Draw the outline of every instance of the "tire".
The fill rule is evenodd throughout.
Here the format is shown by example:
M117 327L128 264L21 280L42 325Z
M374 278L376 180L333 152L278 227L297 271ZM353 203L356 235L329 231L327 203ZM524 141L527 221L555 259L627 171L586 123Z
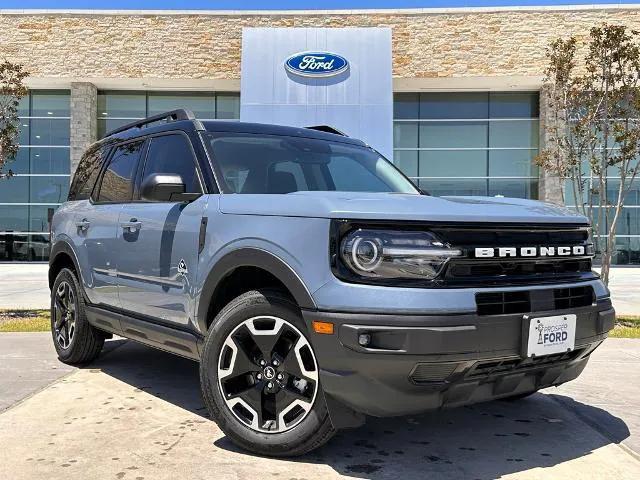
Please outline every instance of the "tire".
M306 330L299 308L289 297L276 290L249 291L234 299L216 316L207 335L200 364L200 378L203 397L209 412L220 428L235 444L244 449L262 455L278 457L302 455L325 444L335 433L318 379L318 367L311 345L306 337ZM300 398L307 403L289 402L290 398ZM257 407L251 411L251 404ZM274 389L269 389L270 382Z
M51 294L51 329L53 340L59 359L64 363L75 365L87 363L97 358L104 345L105 337L103 333L89 324L86 315L84 297L75 273L69 269L64 268L58 274L54 282ZM69 316L65 314L71 312ZM69 293L60 293L64 291Z

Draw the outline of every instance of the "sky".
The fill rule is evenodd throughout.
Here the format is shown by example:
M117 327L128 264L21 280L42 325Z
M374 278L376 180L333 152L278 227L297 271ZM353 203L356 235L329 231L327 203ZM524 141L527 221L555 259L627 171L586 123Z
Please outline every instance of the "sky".
M44 9L177 9L240 10L271 10L320 9L408 8L445 7L510 6L592 4L613 4L640 3L640 0L602 0L595 2L575 0L436 0L429 1L421 0L265 0L0 0L0 9L27 9L31 8Z

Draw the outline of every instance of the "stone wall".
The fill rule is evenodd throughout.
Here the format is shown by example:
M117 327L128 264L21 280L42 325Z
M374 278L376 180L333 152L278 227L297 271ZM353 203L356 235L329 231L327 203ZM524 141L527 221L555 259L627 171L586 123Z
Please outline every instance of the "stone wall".
M540 76L545 64L545 48L551 39L571 34L586 38L590 27L605 22L624 24L640 31L640 9L632 7L603 9L579 8L572 9L539 9L429 13L311 14L307 13L246 15L176 14L0 14L0 53L3 58L23 63L34 77L111 78L142 78L239 79L242 28L247 26L306 27L389 26L393 32L393 73L395 78L422 78L513 75Z
M71 82L70 101L70 154L71 174L75 172L81 157L89 145L97 140L97 89L93 84L84 82Z

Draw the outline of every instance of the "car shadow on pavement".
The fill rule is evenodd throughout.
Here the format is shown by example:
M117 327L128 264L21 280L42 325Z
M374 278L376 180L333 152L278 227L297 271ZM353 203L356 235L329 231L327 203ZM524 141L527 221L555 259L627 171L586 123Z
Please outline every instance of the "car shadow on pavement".
M511 473L552 466L585 456L598 449L612 443L619 443L631 434L622 420L599 408L584 404L562 395L539 393L518 401L497 401L408 417L388 418L368 418L366 425L358 429L341 431L325 446L304 456L289 461L327 465L340 474L369 479L424 478L434 475L438 478L494 479ZM127 342L92 364L90 368L100 368L104 373L186 410L208 418L201 396L197 363L131 342ZM214 441L214 446L232 453L254 456L237 448L227 437ZM599 433L591 427L598 427Z

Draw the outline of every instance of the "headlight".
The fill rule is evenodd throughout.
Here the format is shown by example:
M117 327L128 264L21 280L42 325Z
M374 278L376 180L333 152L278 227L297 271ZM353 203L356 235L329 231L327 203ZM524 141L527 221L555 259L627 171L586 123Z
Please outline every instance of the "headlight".
M363 229L357 229L346 235L342 240L340 246L340 255L343 262L353 273L363 277L385 279L418 279L430 280L436 278L450 258L462 255L462 251L457 249L451 249L430 232Z

